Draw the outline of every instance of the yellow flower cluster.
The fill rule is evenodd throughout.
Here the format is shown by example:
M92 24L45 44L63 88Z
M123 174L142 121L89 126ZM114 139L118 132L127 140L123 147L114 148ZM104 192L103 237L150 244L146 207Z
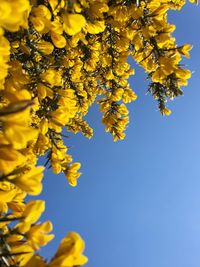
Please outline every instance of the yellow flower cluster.
M42 155L50 149L51 164L55 174L64 170L70 183L74 186L79 175L78 170L81 164L77 163L69 164L72 159L66 153L67 149L64 145L60 133L62 128L71 118L75 117L77 110L73 89L62 91L63 81L61 73L53 67L47 69L38 74L39 68L43 58L42 54L47 55L54 50L54 45L41 39L34 45L28 31L34 28L30 25L36 6L28 1L14 0L16 1L1 1L0 10L0 58L1 62L0 77L0 152L0 266L7 266L56 266L67 266L82 265L87 262L87 258L82 255L84 248L84 242L77 233L69 233L61 243L59 248L53 259L48 264L36 254L40 247L45 245L53 238L51 221L41 223L37 222L46 207L44 201L40 200L25 201L26 195L39 195L42 189L43 167L36 166L38 155ZM39 53L32 55L32 48L33 44ZM59 94L55 95L54 87L57 87ZM49 116L40 115L46 112ZM86 125L80 119L80 124ZM36 66L34 63L37 56ZM30 42L30 47L26 42ZM45 48L49 49L48 53Z
M38 156L47 155L47 162L56 174L63 172L71 186L76 186L80 173L80 163L73 161L63 140L67 132L80 133L89 138L93 136L93 131L84 118L90 107L96 100L103 114L102 121L105 125L107 131L112 133L114 141L125 138L125 130L129 121L128 110L126 104L137 99L128 82L129 76L135 73L126 60L131 56L146 71L150 80L149 91L157 101L161 114L170 115L171 111L165 106L166 101L182 94L181 86L187 85L187 81L190 77L190 71L183 68L180 63L182 56L189 57L190 44L177 46L175 40L172 36L175 26L167 23L167 10L172 9L181 9L186 0L72 0L0 0L0 262L0 266L53 267L68 267L84 265L88 260L83 254L84 242L77 233L71 232L62 241L54 257L47 263L42 257L37 254L40 246L45 246L54 236L51 232L53 227L50 221L41 223L37 222L45 208L45 203L41 200L33 200L26 202L26 195L39 195L42 189L43 166L36 166Z

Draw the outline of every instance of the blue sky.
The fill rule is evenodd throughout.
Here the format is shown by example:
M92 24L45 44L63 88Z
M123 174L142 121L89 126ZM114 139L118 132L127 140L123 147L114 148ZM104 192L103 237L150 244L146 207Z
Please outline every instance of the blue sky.
M75 161L80 161L82 165L82 175L76 188L69 187L64 175L54 175L49 171L45 171L44 190L40 198L46 200L46 211L43 218L52 220L56 237L49 245L42 249L42 254L49 259L54 253L62 237L69 231L78 231L86 241L86 249L85 254L90 258L87 267L200 267L200 103L200 92L199 88L200 80L200 39L198 27L200 23L199 7L189 4L180 12L171 12L169 18L171 23L176 24L177 28L174 35L177 39L177 44L190 43L194 46L189 60L184 61L193 72L188 87L184 87L184 96L168 104L174 113L169 117L162 117L157 110L156 104L150 95L146 95L147 85L143 71L131 63L136 70L136 74L131 78L130 82L138 97L137 101L129 105L130 113L130 123L126 132L127 136L124 141L114 143L110 135L104 132L104 127L101 123L101 115L96 106L92 107L88 116L88 121L94 129L94 139L88 140L80 135L72 135L67 141L71 147L70 152L73 156Z

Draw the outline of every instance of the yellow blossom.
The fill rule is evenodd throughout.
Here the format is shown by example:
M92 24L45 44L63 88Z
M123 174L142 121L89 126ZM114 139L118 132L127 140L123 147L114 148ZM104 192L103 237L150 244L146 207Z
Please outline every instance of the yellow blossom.
M54 257L50 262L47 267L65 267L80 266L85 264L88 260L86 256L82 255L84 248L85 247L84 242L78 234L74 232L70 232L61 242L57 252Z
M169 116L171 114L171 110L167 108L165 108L162 110L162 114L165 115Z
M80 169L81 165L80 163L76 162L74 163L72 163L69 167L68 166L66 170L64 170L64 172L68 181L71 186L76 186L77 184L77 180L80 176L82 174L77 171Z
M26 233L28 242L34 249L38 250L40 246L44 246L54 238L54 235L52 234L47 234L53 229L52 225L50 221L49 221L44 222L44 223L32 226L28 232Z
M72 14L67 13L63 14L63 22L64 20L63 28L65 32L69 35L74 35L80 32L83 27L85 26L86 22L85 18L82 15L78 14Z
M36 195L40 194L42 190L42 186L41 181L43 177L43 173L44 167L33 167L33 168L24 174L22 174L18 175L15 179L10 180L22 190L31 195Z
M31 257L31 259L26 263L27 264L23 266L26 267L37 267L35 266L40 267L46 267L46 263L45 262L42 258L41 256L37 255L33 255L33 257Z

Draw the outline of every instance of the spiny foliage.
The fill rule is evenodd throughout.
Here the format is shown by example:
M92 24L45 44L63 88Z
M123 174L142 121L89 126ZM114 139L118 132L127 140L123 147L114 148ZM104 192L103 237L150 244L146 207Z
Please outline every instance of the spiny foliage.
M182 56L189 57L190 44L177 46L175 40L172 36L175 26L167 23L167 10L172 9L180 10L186 4L184 0L46 0L0 0L0 123L0 266L53 267L60 267L81 266L87 262L87 258L82 254L84 249L84 242L77 233L71 232L62 240L57 252L49 262L45 261L38 253L40 246L45 246L54 236L51 232L53 227L50 221L41 223L37 222L45 208L44 200L33 200L26 202L26 195L39 195L42 189L43 167L36 166L38 157L46 154L48 164L56 174L63 172L71 186L76 186L79 175L80 163L72 162L72 158L68 153L68 148L64 143L63 138L67 132L81 133L88 138L92 137L93 131L84 118L90 107L96 100L102 113L102 121L105 125L107 131L112 133L114 141L125 138L125 130L129 121L127 104L135 100L136 96L130 87L128 80L134 71L127 62L128 57L132 57L145 71L150 82L148 90L157 101L160 112L164 115L169 115L170 111L165 105L168 99L173 99L182 94L181 86L186 86L190 71L182 67L181 63Z

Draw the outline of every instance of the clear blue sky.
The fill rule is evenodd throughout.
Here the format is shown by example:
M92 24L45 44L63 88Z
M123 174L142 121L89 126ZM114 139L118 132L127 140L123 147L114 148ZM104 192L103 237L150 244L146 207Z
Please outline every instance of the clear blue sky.
M170 21L178 26L174 34L179 45L190 42L194 47L191 53L191 58L185 62L194 73L188 87L184 88L184 95L168 105L174 111L170 117L162 117L157 110L156 104L150 95L145 95L148 84L144 82L145 76L141 69L136 68L136 75L131 78L131 84L138 96L138 100L129 106L131 122L126 132L127 136L124 141L114 143L110 135L104 132L104 127L101 123L101 115L96 106L90 109L88 120L94 129L94 136L92 140L88 140L80 135L72 135L67 141L72 147L70 151L75 160L82 163L82 175L76 188L69 187L63 175L53 175L50 170L45 172L44 189L40 199L46 199L46 211L43 218L52 220L56 237L49 245L42 249L42 254L49 259L55 251L62 237L69 231L78 231L86 241L86 249L85 253L89 258L88 267L200 267L200 86L200 36L198 26L200 22L200 7L189 4L180 12L170 12Z

